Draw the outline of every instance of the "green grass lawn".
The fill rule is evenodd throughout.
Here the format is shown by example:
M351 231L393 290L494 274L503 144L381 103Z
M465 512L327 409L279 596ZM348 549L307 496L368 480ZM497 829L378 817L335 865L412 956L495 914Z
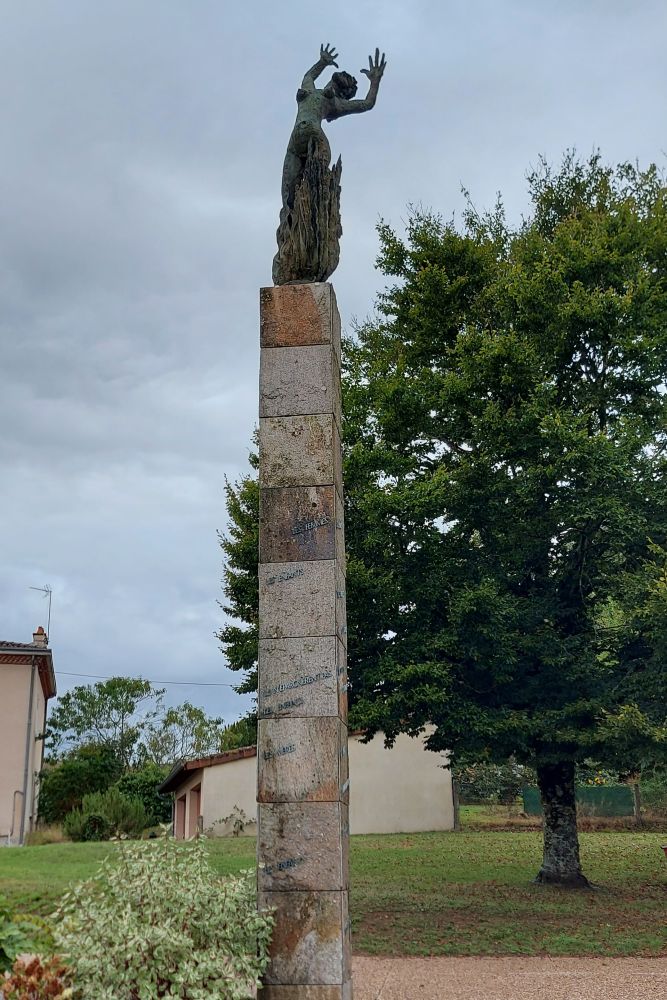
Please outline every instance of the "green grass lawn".
M641 832L581 833L582 859L586 873L599 888L594 892L574 892L530 884L540 862L541 838L540 832L465 832L353 837L351 849L351 905L354 950L358 953L397 955L504 955L519 954L584 955L667 955L667 862L659 846L667 840L666 834ZM48 915L69 883L92 874L102 857L118 845L65 843L29 848L0 850L0 891L21 909ZM254 839L227 839L210 841L213 862L220 873L232 873L254 865Z

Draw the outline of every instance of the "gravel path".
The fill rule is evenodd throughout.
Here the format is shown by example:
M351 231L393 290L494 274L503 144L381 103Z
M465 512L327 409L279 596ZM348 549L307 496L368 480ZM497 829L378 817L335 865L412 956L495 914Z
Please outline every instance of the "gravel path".
M667 996L667 958L652 959L632 958L399 958L395 959L358 956L353 959L354 1000L484 1000L665 1000Z

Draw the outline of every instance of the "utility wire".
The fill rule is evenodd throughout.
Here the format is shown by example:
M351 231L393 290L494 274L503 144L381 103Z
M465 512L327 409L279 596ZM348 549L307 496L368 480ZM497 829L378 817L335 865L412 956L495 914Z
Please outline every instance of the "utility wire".
M161 680L149 680L148 682L152 684L177 685L186 686L218 686L235 687L235 685L228 682L193 682ZM58 676L70 676L99 679L112 679L121 675L99 675L83 673L77 673L58 670L56 672ZM145 678L137 678L143 680L148 680Z

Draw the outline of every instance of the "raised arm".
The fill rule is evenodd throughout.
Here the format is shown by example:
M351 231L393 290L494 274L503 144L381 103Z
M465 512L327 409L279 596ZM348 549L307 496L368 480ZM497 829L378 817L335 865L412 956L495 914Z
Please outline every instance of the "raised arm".
M380 82L386 66L385 53L380 57L379 48L375 49L375 58L369 55L369 68L359 71L368 77L370 82L369 88L366 98L349 100L337 97L333 99L334 111L327 116L327 120L331 121L346 115L365 112L373 108L376 102Z
M307 71L303 79L301 86L303 90L311 91L315 89L315 84L314 82L327 66L339 66L335 60L339 57L334 48L328 43L320 46L320 57L316 63Z

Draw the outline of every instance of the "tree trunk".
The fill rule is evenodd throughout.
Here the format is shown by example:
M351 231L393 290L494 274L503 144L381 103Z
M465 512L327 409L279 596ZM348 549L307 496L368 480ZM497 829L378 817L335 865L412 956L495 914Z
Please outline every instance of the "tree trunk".
M581 871L576 816L575 787L575 767L573 762L537 766L537 775L544 816L544 833L543 862L535 881L569 887L589 888L590 884Z

